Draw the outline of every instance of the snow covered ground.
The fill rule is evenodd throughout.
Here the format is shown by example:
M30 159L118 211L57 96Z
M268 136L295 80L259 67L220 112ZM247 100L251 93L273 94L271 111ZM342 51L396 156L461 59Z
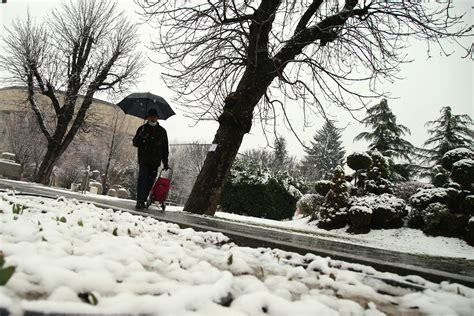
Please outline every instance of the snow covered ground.
M447 283L435 284L416 276L403 277L392 274L379 272L370 267L333 260L309 254L304 256L275 249L238 247L220 233L198 232L148 218L98 208L92 205L62 198L57 200L0 193L0 249L5 257L5 267L16 266L16 271L5 286L0 286L0 306L9 309L15 316L25 310L46 312L103 313L125 313L163 315L372 315L407 313L439 315L471 315L474 310L474 290L461 285ZM425 290L393 286L386 279L417 285Z
M247 224L260 226L305 234L312 234L322 238L342 241L377 248L422 255L439 256L458 258L465 258L470 260L474 260L474 248L461 239L456 238L427 236L420 230L413 229L409 228L372 230L367 234L354 235L346 232L346 228L338 229L329 231L321 229L314 225L308 223L308 218L303 218L287 221L278 221L226 213L220 212L216 212L215 217ZM112 197L87 193L87 195L106 202L119 202L128 203L132 208L135 203L134 201ZM44 189L44 186L36 183L29 183L7 180L2 180L12 184L17 183L22 186L27 186L33 188ZM60 188L55 188L45 187L50 191L60 195L62 192L72 193L71 191ZM182 207L167 206L167 211L181 211ZM79 198L84 196L78 193Z
M407 253L458 258L465 258L470 260L474 260L474 247L468 245L465 241L458 238L427 236L420 230L405 227L397 229L384 229L372 230L367 234L359 234L357 235L346 232L347 228L336 229L329 231L318 228L316 225L308 223L309 217L301 218L288 221L278 221L226 213L221 212L217 212L216 217L249 224L278 228L284 230L290 229L296 233L314 234L321 238L336 240L341 240L345 242L362 245L370 247L385 249Z

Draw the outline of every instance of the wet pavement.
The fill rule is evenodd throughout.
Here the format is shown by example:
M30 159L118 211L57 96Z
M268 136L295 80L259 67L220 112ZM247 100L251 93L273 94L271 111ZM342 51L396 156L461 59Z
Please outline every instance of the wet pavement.
M438 257L405 253L375 248L327 239L313 235L233 222L228 220L182 212L170 211L162 211L155 208L149 210L139 211L134 211L134 201L113 199L98 195L84 195L76 192L62 191L38 185L0 179L0 188L7 189L14 189L23 193L53 197L62 196L69 198L74 198L78 200L92 202L98 206L130 212L139 215L150 216L158 220L175 223L182 227L190 227L197 230L214 231L222 232L238 245L253 247L264 247L277 248L302 254L311 253L322 256L328 256L333 259L368 265L380 271L396 273L402 275L418 275L434 282L448 281L463 284L474 289L474 260L455 258Z

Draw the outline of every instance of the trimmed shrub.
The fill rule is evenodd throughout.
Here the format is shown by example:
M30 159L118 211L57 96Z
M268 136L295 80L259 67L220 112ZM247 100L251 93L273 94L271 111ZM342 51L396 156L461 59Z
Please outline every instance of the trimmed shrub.
M385 179L389 179L391 174L390 165L389 159L383 156L379 151L375 150L369 152L370 155L372 159L372 165L370 169L369 168L369 173L368 175L369 179L375 179L380 176L381 177Z
M321 195L324 196L327 194L333 185L333 182L328 180L318 180L320 181L316 181L314 187L316 192Z
M253 184L247 183L234 183L228 182L225 184L221 199L221 210L224 212L237 214L256 217L280 220L292 217L296 206L297 199L293 196L279 183L275 179L271 179L266 183L257 183Z
M470 217L470 219L469 219L465 230L466 230L464 237L464 239L469 245L474 246L474 217Z
M455 182L451 181L450 181L443 187L447 188L454 189L458 191L462 190L462 186L459 184Z
M374 194L378 195L386 193L391 193L393 192L392 188L393 184L388 180L383 178L377 178L377 180L366 180L365 183L364 190L365 192Z
M319 194L304 194L297 203L297 207L299 211L299 213L303 215L304 216L311 216L315 219L319 217L319 210L323 204L325 200L324 196L323 196Z
M352 169L356 171L364 169L368 169L370 167L372 163L372 159L367 153L361 152L356 152L347 156L347 165Z
M448 173L437 173L434 177L432 181L433 181L433 185L437 187L442 187L449 183L450 178Z
M343 167L339 166L335 168L333 180L332 179L333 184L326 196L326 200L324 206L320 210L320 220L318 223L318 227L325 229L332 229L344 227L347 221L347 212L346 208L350 195L350 185L345 180L345 176Z
M346 207L350 196L349 191L350 193L350 186L345 180L345 176L344 171L341 166L335 167L334 175L332 183L333 183L332 187L326 195L326 201L327 205L336 209L340 209Z
M445 205L448 205L450 198L448 193L448 189L442 188L432 188L430 189L421 189L409 199L410 204L415 208L419 210L423 210L430 204L438 202Z
M393 183L389 180L392 172L389 161L386 157L384 157L379 151L375 150L369 152L372 160L372 164L370 168L366 172L366 177L360 177L360 179L365 178L364 182L359 181L359 185L363 184L363 191L366 193L380 194L393 192Z
M336 209L328 206L324 206L320 208L320 219L318 223L318 227L329 230L341 228L346 226L347 222L347 208Z
M261 170L245 164L237 162L233 167L229 176L226 180L222 194L220 208L224 212L278 220L286 219L293 217L297 202L302 195L295 186L299 183L285 173L272 173L267 170Z
M453 164L463 159L474 159L474 152L471 150L467 148L456 148L445 153L442 159L441 164L443 168L447 170L451 170L453 166Z
M424 211L423 218L424 224L423 228L423 232L428 235L438 236L455 237L461 237L465 235L465 228L468 222L468 217L463 214L457 214L451 213L446 205L439 203L433 203L428 206Z
M409 212L408 211L407 222L407 226L411 228L418 229L422 229L424 225L423 215L423 211L416 208L411 208Z
M348 211L348 216L350 227L348 231L354 233L368 233L370 230L370 226L372 218L372 211L369 207L356 205L351 207Z
M364 207L370 209L372 214L370 223L370 227L375 229L382 228L398 228L403 226L403 219L407 214L405 201L389 194L383 194L379 196L372 194L371 195L360 197L354 197L349 200L349 213L352 208L356 206L359 207Z
M427 188L431 188L433 186L430 184L424 183L416 181L410 181L406 182L396 183L393 188L393 195L404 200L405 202L409 202L409 198L420 190L423 189Z
M461 211L464 213L474 216L474 195L469 195L465 197L461 205Z
M459 184L464 188L469 190L473 190L474 176L474 159L461 159L453 164L451 171L451 179L455 182Z

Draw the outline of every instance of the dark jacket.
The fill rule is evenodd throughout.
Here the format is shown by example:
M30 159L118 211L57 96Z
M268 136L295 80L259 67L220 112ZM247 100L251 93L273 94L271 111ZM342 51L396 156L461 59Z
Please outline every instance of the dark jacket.
M162 161L164 166L168 165L169 148L168 147L168 139L166 130L158 124L156 126L152 126L147 123L139 127L133 140L133 145L138 148L138 160L139 164L145 164L154 167L159 167Z

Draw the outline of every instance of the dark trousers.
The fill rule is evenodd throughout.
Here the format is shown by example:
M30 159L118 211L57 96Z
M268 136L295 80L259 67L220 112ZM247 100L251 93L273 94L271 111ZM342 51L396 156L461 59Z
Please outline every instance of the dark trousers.
M137 203L144 203L147 199L149 192L153 185L157 175L158 166L154 167L146 164L139 164L139 170L137 184Z

